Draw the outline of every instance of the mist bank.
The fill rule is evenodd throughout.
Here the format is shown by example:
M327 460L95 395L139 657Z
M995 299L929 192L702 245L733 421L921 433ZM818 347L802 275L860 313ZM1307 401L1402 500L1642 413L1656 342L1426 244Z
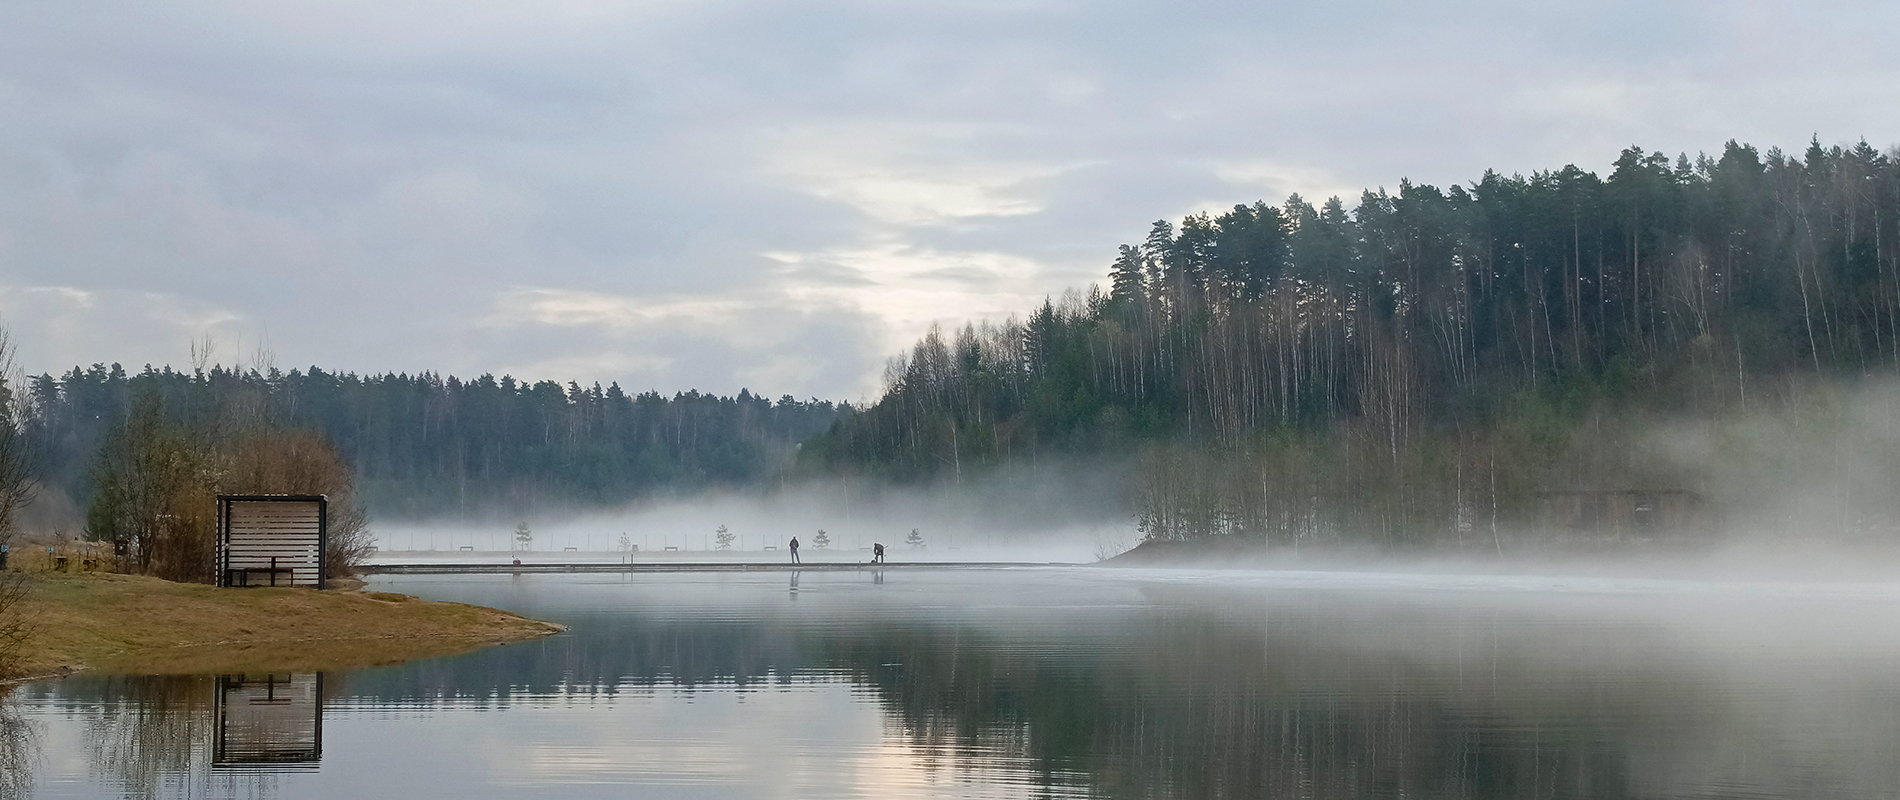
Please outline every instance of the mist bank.
M885 395L805 444L798 464L816 474L877 475L929 486L1009 464L1132 456L1137 466L1125 488L1142 538L1154 542L1229 535L1271 546L1487 552L1673 540L1705 548L1738 538L1882 538L1896 533L1895 373L1900 372L1900 159L1866 145L1809 148L1799 156L1729 142L1718 155L1675 156L1625 149L1606 178L1573 166L1521 177L1494 174L1447 189L1401 181L1396 192L1366 191L1351 210L1336 197L1316 206L1299 197L1155 223L1141 243L1122 246L1109 268L1109 288L1073 291L1017 320L931 332L887 367Z
M788 479L781 485L709 492L695 496L650 498L614 508L571 505L499 520L440 519L384 522L375 527L376 545L394 560L423 560L431 553L512 551L526 559L557 557L569 560L616 559L636 550L643 559L664 553L697 560L772 560L788 558L788 540L797 536L807 561L868 560L873 543L884 543L893 561L1091 561L1126 550L1137 542L1131 498L1121 491L1131 480L1132 462L1125 459L1090 463L1063 461L1003 466L957 482L905 487L870 478ZM732 537L722 548L720 532Z

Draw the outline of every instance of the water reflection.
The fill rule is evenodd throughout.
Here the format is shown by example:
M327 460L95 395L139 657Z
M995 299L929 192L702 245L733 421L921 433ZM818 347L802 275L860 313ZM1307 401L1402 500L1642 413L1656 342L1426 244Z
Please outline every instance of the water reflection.
M13 687L0 687L0 798L25 797L31 784L31 768L38 760L37 742L32 725L22 714L17 703L12 699Z
M347 682L315 675L81 679L24 688L16 718L47 727L47 765L84 741L93 784L141 788L139 796L194 794L227 764L323 765L314 773L277 772L241 793L324 796L368 775L395 792L497 797L534 793L616 796L631 785L674 795L764 796L1155 797L1893 797L1900 784L1900 592L1792 597L1720 589L1704 593L1350 592L1320 589L1232 591L1215 582L1120 579L1057 573L947 575L911 572L888 587L854 573L664 578L630 584L620 576L445 581L397 588L511 608L572 625L572 634L450 658L349 673ZM64 778L42 767L42 791ZM61 738L77 722L85 735Z
M312 674L223 675L216 678L216 734L212 759L213 768L276 769L313 767L322 759L322 674Z
M314 768L321 752L322 676L315 674L260 676L137 676L75 677L53 684L22 687L0 709L0 797L92 796L101 791L132 798L195 796L263 797L272 794L280 771ZM85 775L62 774L51 766L76 760L86 765Z

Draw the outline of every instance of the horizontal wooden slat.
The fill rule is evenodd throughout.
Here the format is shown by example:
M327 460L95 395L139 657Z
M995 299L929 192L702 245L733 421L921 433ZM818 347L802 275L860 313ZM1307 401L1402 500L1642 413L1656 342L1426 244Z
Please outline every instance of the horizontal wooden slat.
M321 565L320 554L322 519L321 504L315 501L231 500L226 507L221 552L224 568L235 573L250 572L250 585L270 584L272 576L267 569L290 570L274 574L277 585L311 586L317 584ZM232 580L243 580L234 574Z

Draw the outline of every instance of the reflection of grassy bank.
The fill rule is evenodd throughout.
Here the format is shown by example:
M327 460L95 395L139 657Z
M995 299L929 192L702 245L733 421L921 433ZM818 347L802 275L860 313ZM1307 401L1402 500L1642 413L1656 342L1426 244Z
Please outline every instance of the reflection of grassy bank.
M21 654L18 672L30 675L75 669L102 672L177 673L338 669L465 652L486 645L537 638L561 630L558 626L483 607L422 601L399 594L261 588L235 591L126 575L53 576L39 580L21 610L36 632Z

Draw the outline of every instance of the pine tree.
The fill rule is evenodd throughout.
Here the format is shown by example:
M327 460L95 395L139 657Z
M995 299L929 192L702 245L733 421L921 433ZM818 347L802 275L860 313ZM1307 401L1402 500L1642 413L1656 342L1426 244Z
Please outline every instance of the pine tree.
M723 550L727 550L731 549L735 538L734 534L730 532L726 526L722 524L716 528L715 535L716 549Z
M830 539L826 531L820 528L813 540L814 548L823 549L829 546Z
M906 538L906 543L914 548L921 549L924 547L924 539L919 529L913 528Z

